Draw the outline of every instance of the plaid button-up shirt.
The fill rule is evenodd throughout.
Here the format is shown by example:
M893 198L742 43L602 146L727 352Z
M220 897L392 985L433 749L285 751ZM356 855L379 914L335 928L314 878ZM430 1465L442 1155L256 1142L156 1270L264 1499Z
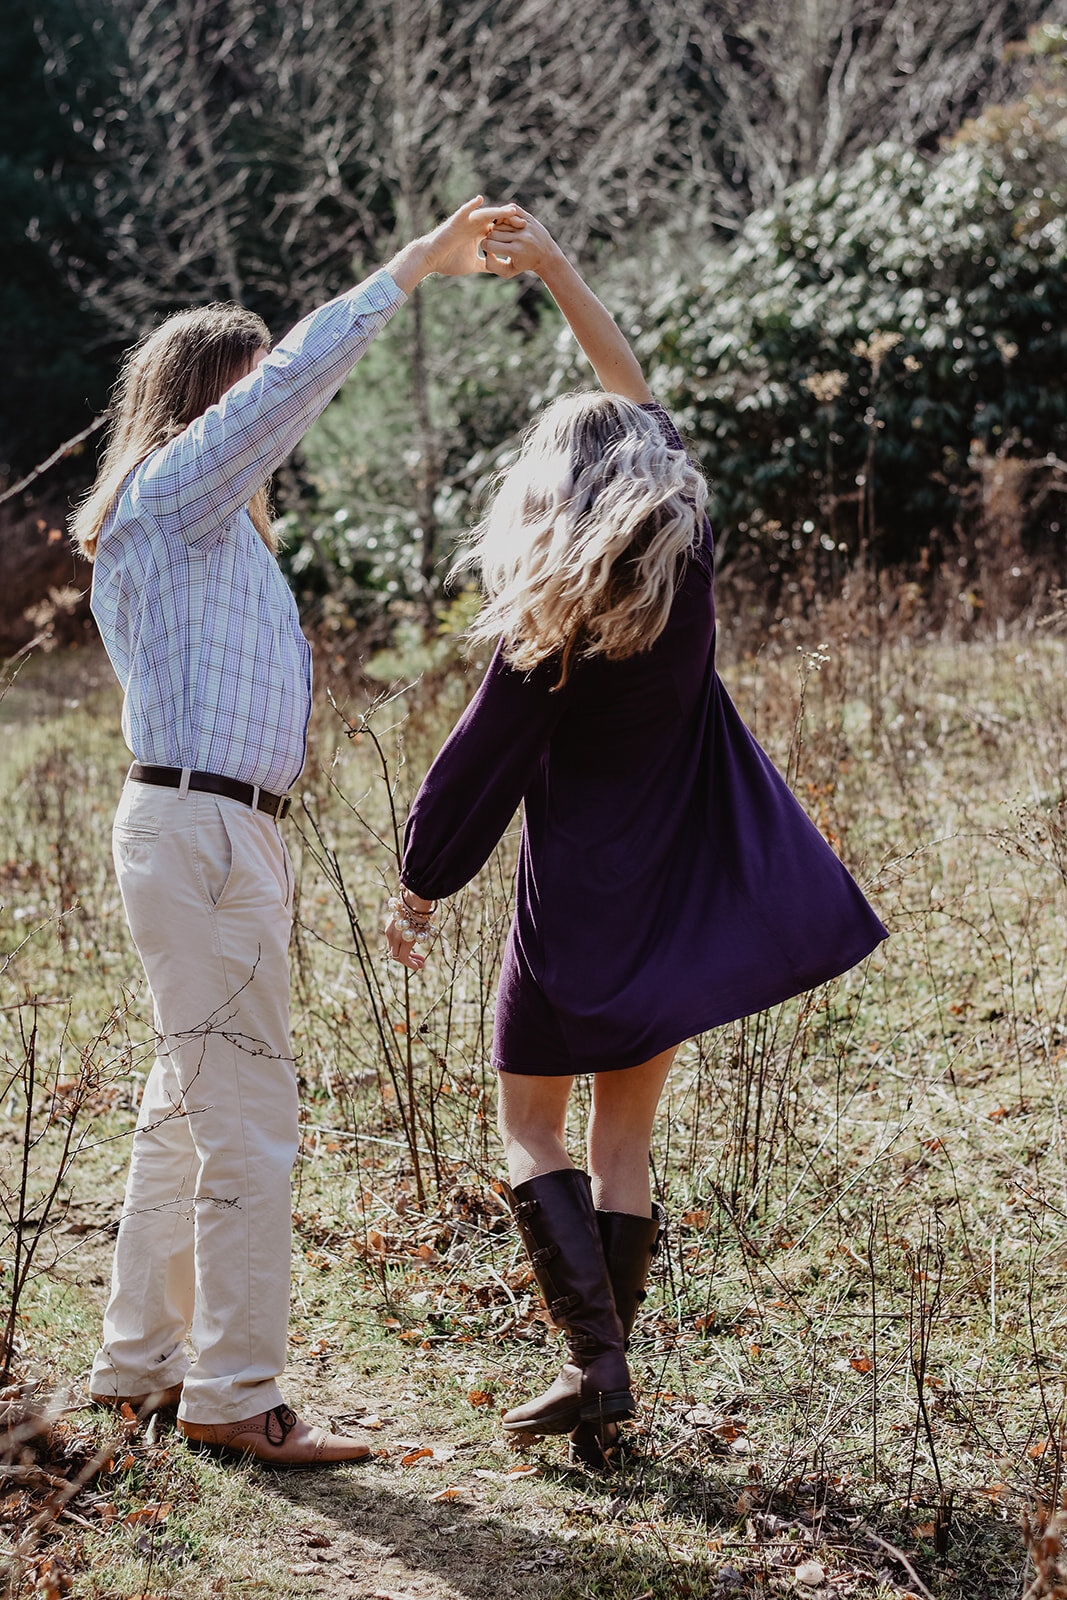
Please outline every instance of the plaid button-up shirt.
M405 296L384 270L312 313L291 330L254 372L230 388L219 402L131 473L101 531L92 581L91 608L124 693L122 724L126 743L141 763L212 772L282 794L303 769L311 704L311 658L291 592L251 522L247 503L298 442Z

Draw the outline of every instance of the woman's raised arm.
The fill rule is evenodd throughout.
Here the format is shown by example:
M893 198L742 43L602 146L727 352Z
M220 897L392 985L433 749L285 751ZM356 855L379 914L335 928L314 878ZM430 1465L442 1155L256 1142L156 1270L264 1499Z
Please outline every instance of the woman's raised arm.
M539 275L555 300L604 389L640 404L650 401L652 397L639 363L619 327L541 223L517 206L515 220L503 220L488 235L484 245L489 271L507 279L527 270Z

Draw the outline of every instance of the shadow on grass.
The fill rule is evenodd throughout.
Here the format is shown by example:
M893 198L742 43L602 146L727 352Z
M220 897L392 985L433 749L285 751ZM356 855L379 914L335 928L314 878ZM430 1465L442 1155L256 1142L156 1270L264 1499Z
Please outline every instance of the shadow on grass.
M913 1507L906 1517L900 1504L863 1502L824 1484L774 1496L714 1478L696 1469L680 1470L639 1458L611 1479L544 1462L538 1483L551 1488L552 1500L490 1509L461 1498L435 1502L427 1492L361 1484L352 1474L264 1474L263 1489L332 1523L330 1565L358 1564L362 1575L379 1574L359 1594L431 1597L447 1593L465 1600L674 1600L716 1600L792 1592L813 1596L884 1597L928 1593L940 1600L1006 1600L1021 1593L1025 1564L1018 1527L1005 1508L982 1503L957 1510L943 1557L917 1545L916 1530L932 1513ZM824 1567L825 1581L806 1586L796 1580L797 1568L813 1561ZM560 1506L560 1492L570 1489L574 1502ZM338 1595L358 1592L334 1585Z

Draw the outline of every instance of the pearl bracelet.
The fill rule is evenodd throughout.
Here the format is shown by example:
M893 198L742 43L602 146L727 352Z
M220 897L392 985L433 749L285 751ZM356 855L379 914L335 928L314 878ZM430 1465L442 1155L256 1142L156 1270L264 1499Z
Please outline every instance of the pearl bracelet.
M432 919L438 905L435 900L429 912L419 912L410 907L403 897L403 887L400 894L389 897L388 908L403 943L417 944L428 950L440 930L438 926Z

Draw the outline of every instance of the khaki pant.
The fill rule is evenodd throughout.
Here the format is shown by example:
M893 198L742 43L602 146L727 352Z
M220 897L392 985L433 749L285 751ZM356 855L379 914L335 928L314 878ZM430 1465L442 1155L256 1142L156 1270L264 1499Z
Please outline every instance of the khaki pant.
M298 1145L298 1101L288 1014L292 871L278 825L234 799L127 783L112 829L114 857L123 902L154 1001L159 1050L142 1097L115 1254L111 1293L90 1385L93 1394L137 1395L183 1382L182 1417L195 1422L239 1421L279 1404L288 1322L291 1233L290 1173ZM184 1346L188 1334L195 1352L191 1365Z

